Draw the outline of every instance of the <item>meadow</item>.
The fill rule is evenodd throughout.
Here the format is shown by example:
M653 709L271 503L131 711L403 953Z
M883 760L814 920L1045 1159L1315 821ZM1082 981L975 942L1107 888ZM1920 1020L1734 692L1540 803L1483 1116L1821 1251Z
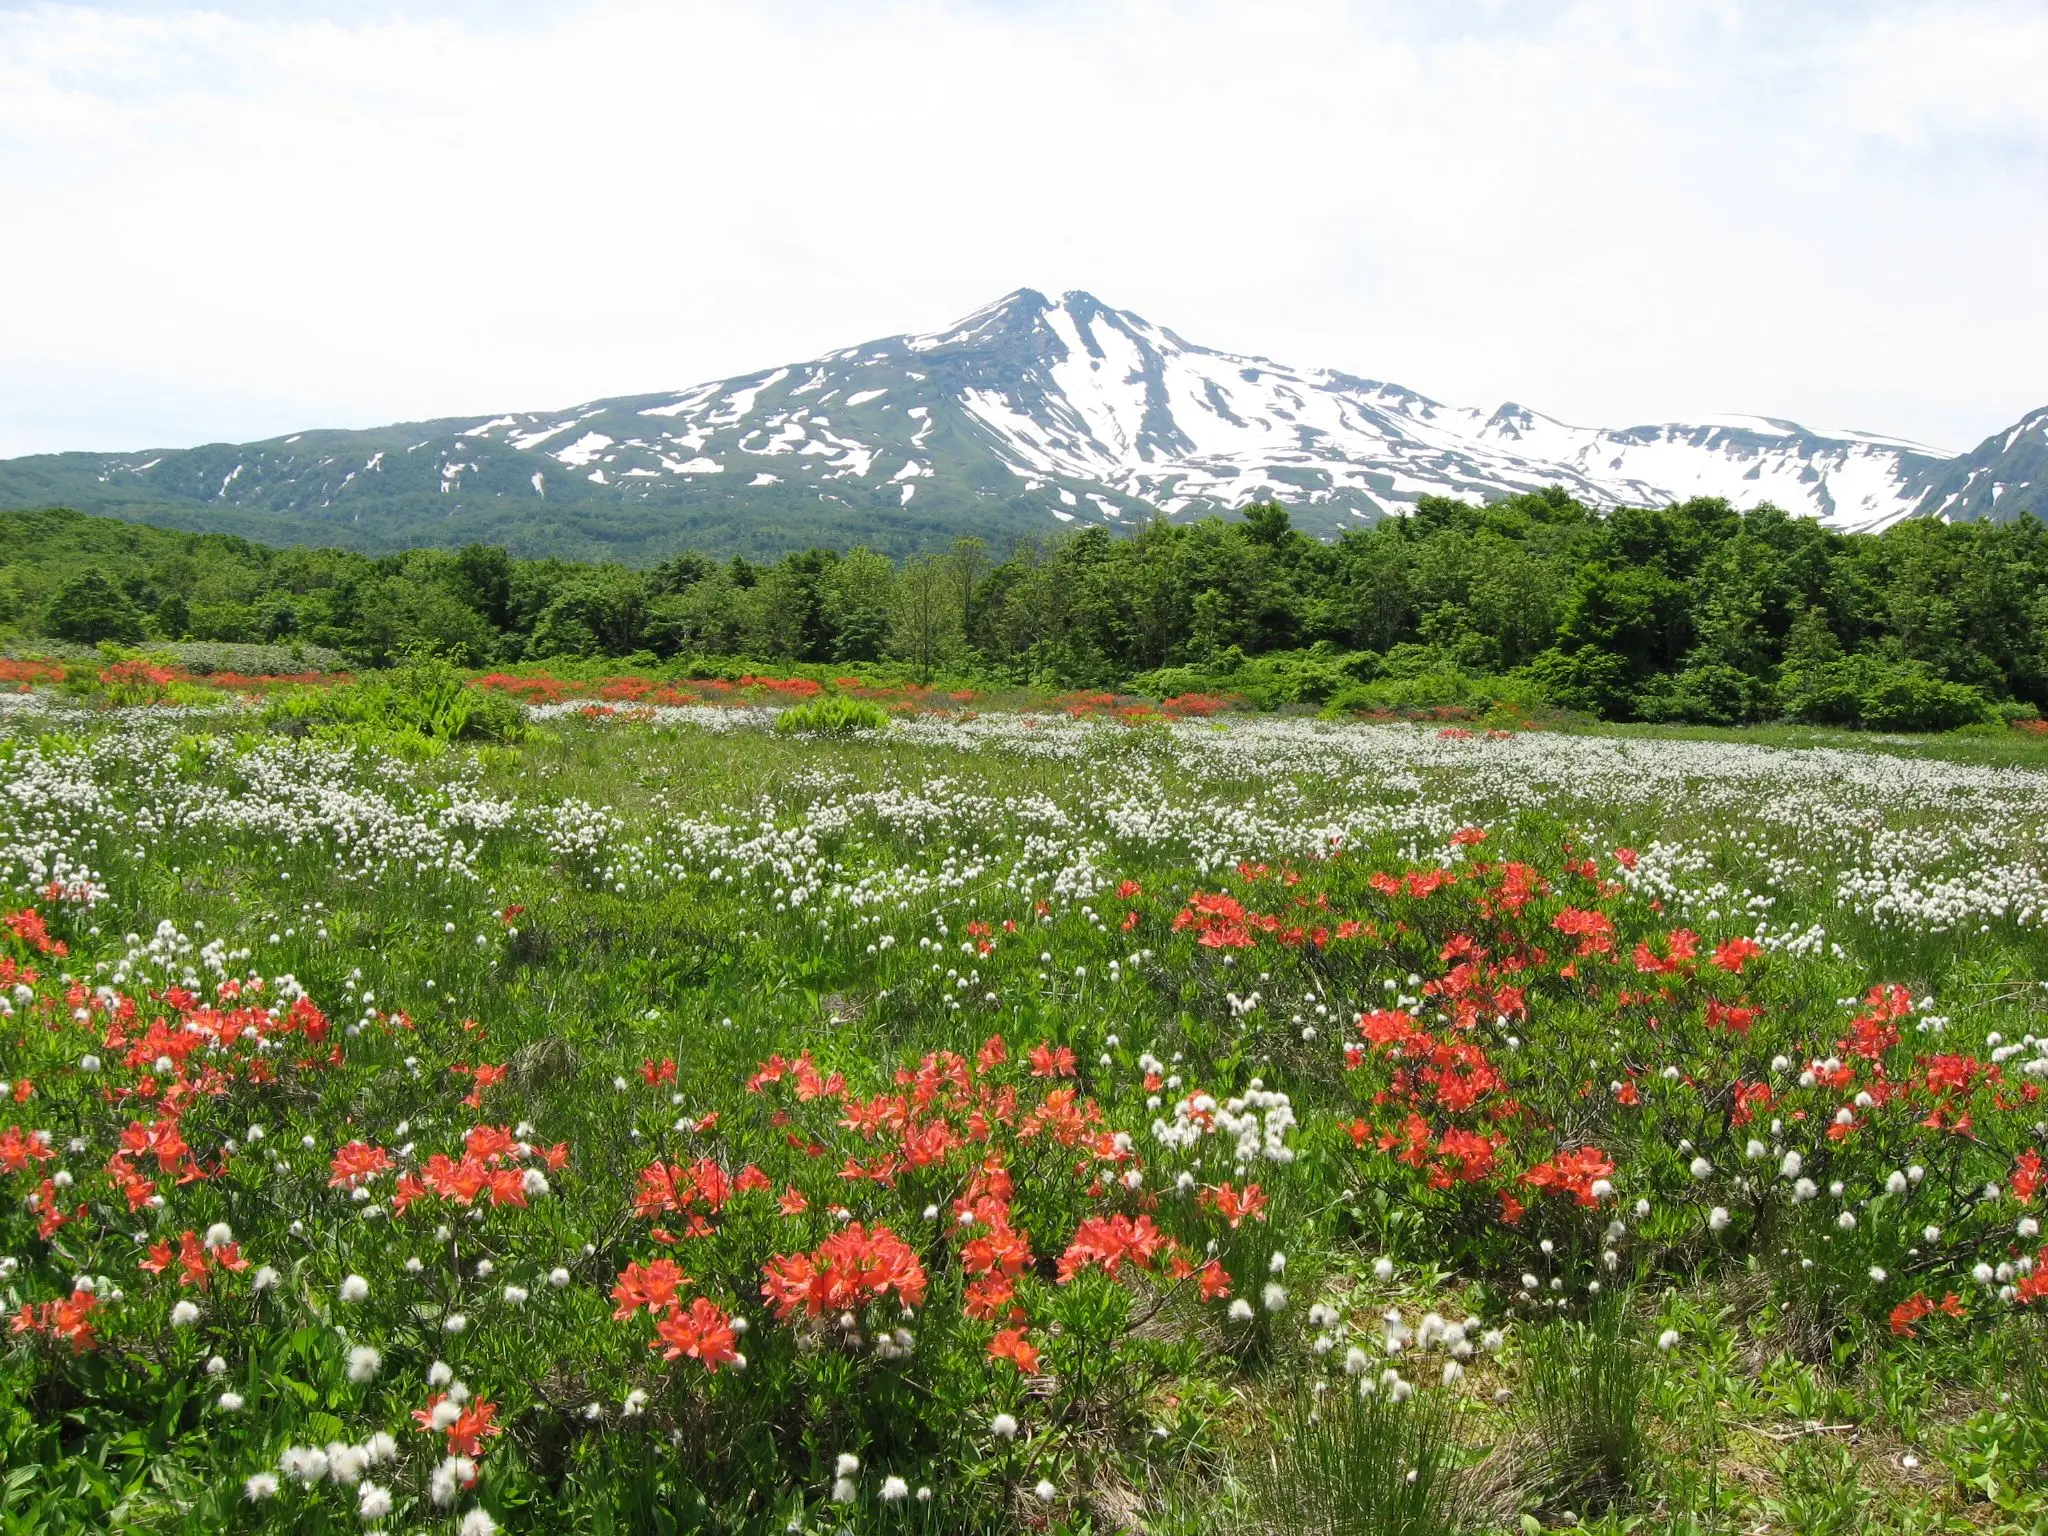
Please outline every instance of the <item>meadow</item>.
M505 678L449 696L120 676L82 704L49 668L0 698L0 1531L1000 1532L2048 1531L2048 1251L2040 1234L2048 1067L2048 746L2038 737L1496 730L1113 705L977 713L969 702L759 684L579 697Z

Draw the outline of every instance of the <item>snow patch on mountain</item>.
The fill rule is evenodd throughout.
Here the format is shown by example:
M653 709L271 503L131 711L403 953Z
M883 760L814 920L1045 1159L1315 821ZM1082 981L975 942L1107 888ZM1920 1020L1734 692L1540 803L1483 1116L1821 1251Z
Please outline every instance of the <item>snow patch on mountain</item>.
M1155 510L1178 521L1277 498L1300 526L1325 536L1404 512L1425 495L1481 500L1555 485L1603 509L1719 496L1744 509L1767 502L1843 529L1879 529L1908 516L2012 517L2048 492L2048 408L1962 454L1864 431L1816 430L1779 417L1736 415L1618 427L1576 426L1513 401L1488 408L1440 402L1396 383L1200 346L1138 315L1074 291L1055 299L1022 288L936 332L884 338L779 367L665 393L589 401L573 407L148 454L55 456L20 462L25 490L7 491L9 466L0 466L0 493L49 500L77 484L103 505L127 496L153 504L236 505L301 515L335 506L353 523L373 514L407 529L427 496L440 508L433 527L488 502L496 519L547 500L549 527L570 507L594 530L612 507L768 522L811 500L846 509L866 526L988 532L1000 538L1074 523L1130 527Z

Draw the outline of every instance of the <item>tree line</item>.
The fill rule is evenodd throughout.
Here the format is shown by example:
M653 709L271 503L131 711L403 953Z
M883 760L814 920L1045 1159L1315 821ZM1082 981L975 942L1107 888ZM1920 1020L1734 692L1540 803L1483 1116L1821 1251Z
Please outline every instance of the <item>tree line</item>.
M1425 497L1411 513L1324 542L1294 529L1281 505L1252 506L1240 518L1148 523L1124 536L1096 526L993 552L977 538L897 562L866 548L796 550L768 563L684 553L648 568L513 558L495 545L372 556L336 549L284 548L59 512L0 514L0 627L22 638L310 642L373 668L423 650L471 667L601 656L642 662L715 657L810 663L897 661L925 674L967 674L1050 687L1207 686L1283 701L1526 697L1607 717L1730 722L1786 717L1844 724L1940 726L2048 704L2048 528L2030 514L2005 522L1906 521L1877 534L1842 534L1768 506L1742 514L1717 498L1599 513L1554 488L1482 505Z

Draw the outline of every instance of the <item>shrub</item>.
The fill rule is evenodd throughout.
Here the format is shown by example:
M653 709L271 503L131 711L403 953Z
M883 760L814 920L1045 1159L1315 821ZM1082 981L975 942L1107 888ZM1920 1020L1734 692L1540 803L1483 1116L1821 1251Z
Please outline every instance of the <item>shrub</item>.
M1805 723L1909 731L1940 731L2001 718L1979 689L1943 679L1920 662L1888 662L1869 656L1854 656L1788 672L1780 684L1781 703L1788 717Z
M1456 707L1482 711L1502 705L1521 710L1540 708L1548 701L1543 691L1523 679L1471 675L1450 666L1439 670L1389 677L1343 689L1332 698L1322 714L1330 719L1352 712L1419 712Z
M1523 672L1556 707L1615 719L1625 712L1629 703L1627 659L1619 655L1587 644L1568 654L1556 648L1538 655Z
M1772 701L1769 686L1762 680L1727 664L1711 664L1656 678L1635 694L1635 711L1644 721L1712 725L1734 725L1760 721L1769 715Z
M866 701L835 694L818 697L782 712L775 722L774 730L780 734L820 734L843 735L863 731L886 731L889 726L888 716L877 706Z
M1976 688L1939 679L1919 664L1902 664L1883 668L1861 698L1863 721L1874 728L1896 730L1946 730L1995 718L1983 694Z
M345 663L341 653L318 645L294 643L290 645L252 644L191 640L151 646L152 654L166 655L191 672L203 676L222 672L251 676L272 676L341 671Z
M439 744L460 741L508 744L521 740L526 732L524 708L502 694L469 686L451 665L438 659L420 659L380 676L325 689L294 689L273 699L262 719L274 728L335 732L360 741L389 742L395 739Z
M1157 698L1190 694L1232 693L1261 708L1304 703L1322 703L1348 687L1378 675L1381 659L1372 651L1341 653L1327 646L1246 657L1240 648L1232 645L1205 662L1158 669L1130 680L1131 691Z

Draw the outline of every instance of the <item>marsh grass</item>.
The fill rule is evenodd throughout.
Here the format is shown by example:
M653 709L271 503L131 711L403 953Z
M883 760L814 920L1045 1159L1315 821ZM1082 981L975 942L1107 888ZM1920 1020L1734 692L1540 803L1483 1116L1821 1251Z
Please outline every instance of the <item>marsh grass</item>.
M1404 1403L1378 1393L1362 1396L1341 1386L1327 1392L1295 1396L1281 1412L1276 1443L1252 1478L1261 1530L1319 1536L1450 1536L1461 1529L1465 1500L1460 1475L1463 1461L1452 1408L1435 1393L1425 1392Z
M1614 1291L1600 1298L1583 1319L1562 1319L1525 1334L1526 1405L1541 1446L1538 1458L1547 1491L1555 1501L1578 1500L1603 1509L1635 1497L1652 1454L1648 1412L1654 1372L1652 1353L1635 1326L1625 1294Z

